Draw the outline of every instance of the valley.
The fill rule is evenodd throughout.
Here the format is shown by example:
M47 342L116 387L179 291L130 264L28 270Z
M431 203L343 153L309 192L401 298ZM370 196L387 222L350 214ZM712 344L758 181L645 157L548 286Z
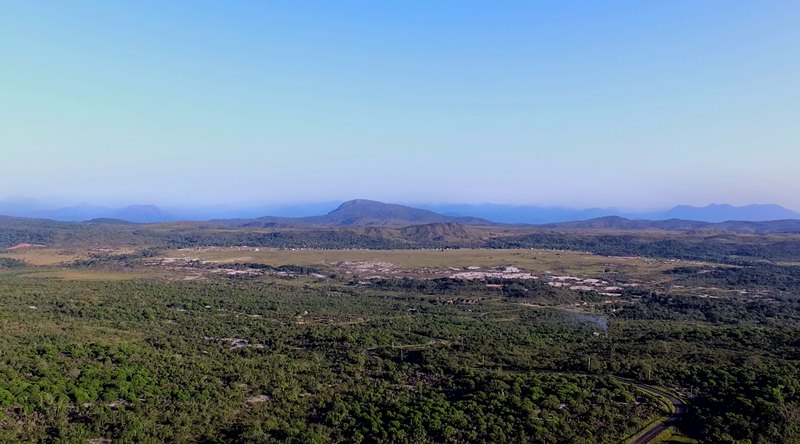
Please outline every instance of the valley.
M800 125L799 2L650 1L598 2L154 1L5 1L0 20L0 444L800 444Z
M192 222L141 225L106 221L76 223L0 218L0 327L0 440L57 442L144 441L209 442L638 442L776 442L800 437L800 421L792 414L800 404L800 343L800 272L797 234L625 228L483 226L446 222L400 226L396 207L387 223L376 223L374 213L364 225L266 227L262 225Z

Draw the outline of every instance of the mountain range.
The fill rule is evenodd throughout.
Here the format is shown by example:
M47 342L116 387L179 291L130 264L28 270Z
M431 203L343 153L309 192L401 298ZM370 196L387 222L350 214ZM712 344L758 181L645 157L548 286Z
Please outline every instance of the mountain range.
M578 221L604 220L610 217L624 218L631 221L667 221L674 220L716 223L731 221L756 222L779 220L800 219L800 214L775 204L738 206L714 204L703 207L680 205L665 211L639 212L622 211L611 208L574 209L554 207L500 205L494 204L472 205L420 205L413 207L359 199L342 203L332 202L256 207L242 209L220 206L190 210L174 208L163 209L153 205L135 205L119 208L81 204L76 206L49 208L33 200L0 201L0 215L40 218L64 221L83 221L97 219L115 219L136 223L169 222L183 220L209 220L226 225L260 227L324 225L340 226L349 225L363 226L372 225L402 226L419 224L452 222L467 225L515 224L544 225Z
M83 203L75 206L52 208L43 208L34 202L15 202L11 203L0 201L0 214L9 216L48 219L60 221L83 221L102 218L109 219L117 219L135 223L147 223L166 222L178 220L174 216L154 205L132 205L121 208L111 208L103 206L96 206Z
M675 219L689 220L714 223L732 220L745 221L763 221L793 219L800 219L800 214L779 205L771 204L758 204L742 206L735 206L727 204L713 204L703 207L680 205L665 211L626 211L610 208L573 209L560 207L520 206L489 204L480 205L423 205L422 208L453 216L470 216L484 218L498 223L521 224L548 224L562 222L587 220L612 216L617 216L635 220L650 220L655 221Z
M671 219L656 221L640 219L636 220L615 216L608 216L578 221L536 225L524 224L498 224L487 219L465 216L449 216L428 210L368 200L359 199L346 202L326 215L296 218L278 217L264 217L253 219L215 220L210 223L234 227L264 228L341 227L390 227L403 228L404 234L417 236L430 237L458 236L464 233L464 226L512 226L561 230L585 230L589 229L626 230L701 231L717 231L764 234L777 233L800 233L800 219L787 219L771 221L736 221L710 222L693 220ZM751 207L745 211L754 211Z
M675 231L702 231L762 234L787 233L800 233L800 219L789 219L769 221L737 221L709 222L675 219L657 221L645 220L633 220L617 216L609 216L582 221L565 222L541 225L535 227L562 230L652 230Z

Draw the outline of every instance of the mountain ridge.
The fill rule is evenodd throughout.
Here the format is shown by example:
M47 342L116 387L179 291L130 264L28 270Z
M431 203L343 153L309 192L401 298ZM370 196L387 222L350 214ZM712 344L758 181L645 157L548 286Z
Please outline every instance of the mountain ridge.
M712 204L702 207L679 205L664 211L637 212L606 208L573 209L569 208L491 204L469 205L435 205L427 204L408 206L363 199L313 204L277 205L237 210L223 205L193 210L168 208L164 209L154 205L132 205L122 208L113 208L83 203L75 206L41 210L41 204L31 200L13 202L0 200L0 214L12 216L79 222L100 219L116 219L138 223L149 223L183 221L211 221L228 225L243 225L270 227L318 225L392 225L457 222L466 225L512 224L539 225L590 220L613 216L634 220L664 221L674 219L714 223L730 221L762 221L800 219L800 214L776 204L752 204L737 207L729 204Z
M374 234L388 233L398 230L404 239L445 240L456 240L468 238L475 234L477 229L494 227L501 230L562 231L578 230L611 231L653 230L679 232L739 233L756 234L800 234L800 219L790 219L771 221L736 221L710 222L673 219L656 221L626 218L619 216L608 216L586 220L534 225L530 224L495 224L484 219L445 216L434 212L393 204L363 201L347 202L325 215L295 218L264 217L255 219L231 219L201 222L197 221L171 222L163 223L189 228L226 227L230 228L321 229L363 229ZM40 226L64 226L139 225L139 223L112 218L97 218L83 222L59 221L43 218L29 218L14 216L0 216L0 223L10 226L34 223Z
M776 204L753 204L741 206L735 206L728 204L711 204L704 207L698 207L686 205L680 205L676 206L664 213L664 216L669 219L699 220L709 222L722 222L734 220L743 221L767 221L793 219L800 218L800 214Z
M712 204L702 207L686 205L678 205L665 211L625 211L614 208L598 208L576 209L560 207L526 206L488 204L478 205L422 205L423 208L449 215L458 216L468 215L485 218L497 223L524 224L533 224L537 225L564 222L587 220L611 216L618 216L633 220L648 220L657 221L673 219L692 220L707 222L722 222L730 220L757 221L800 219L799 213L776 204L753 204L741 206L735 206L728 204Z

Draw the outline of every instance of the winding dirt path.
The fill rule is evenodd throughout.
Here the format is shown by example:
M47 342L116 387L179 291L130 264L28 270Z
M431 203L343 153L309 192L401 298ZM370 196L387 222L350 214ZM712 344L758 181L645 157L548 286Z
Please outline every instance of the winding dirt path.
M646 430L641 432L632 440L627 444L647 444L669 428L678 424L686 411L686 404L680 399L668 392L658 388L642 383L624 378L616 378L622 381L637 387L652 394L659 395L669 400L673 407L673 413L668 417L663 420L652 425Z

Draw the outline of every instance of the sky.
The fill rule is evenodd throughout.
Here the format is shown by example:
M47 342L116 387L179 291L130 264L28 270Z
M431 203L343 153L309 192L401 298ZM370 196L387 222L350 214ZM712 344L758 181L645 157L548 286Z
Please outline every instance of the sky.
M0 196L111 204L141 203L195 205L330 201L364 198L395 202L536 204L581 207L660 208L675 205L777 203L800 211L800 2L794 1L416 1L155 1L115 2L79 1L0 1Z

